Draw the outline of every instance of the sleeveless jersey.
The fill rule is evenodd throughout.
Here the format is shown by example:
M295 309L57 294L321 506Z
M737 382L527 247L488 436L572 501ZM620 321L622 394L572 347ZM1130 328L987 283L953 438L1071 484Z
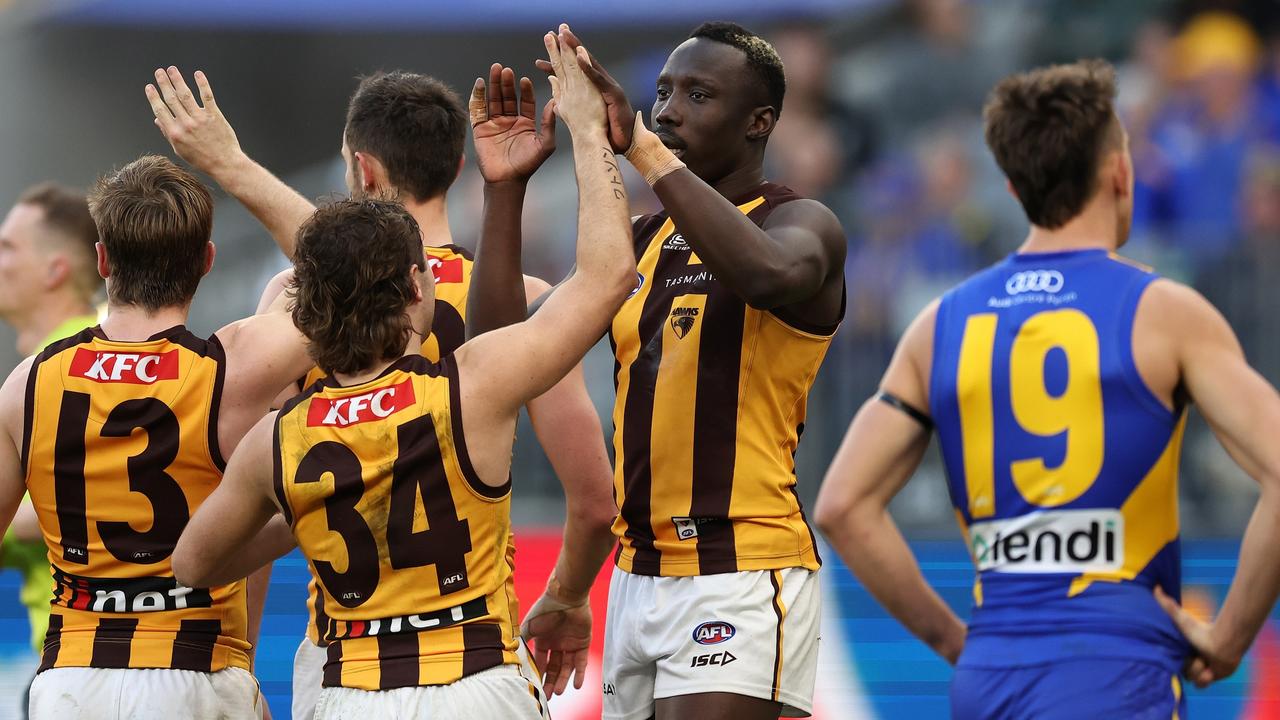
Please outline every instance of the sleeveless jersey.
M419 356L405 356L370 382L343 388L327 377L282 408L276 423L275 482L277 497L319 590L313 609L328 656L323 675L324 686L373 690L448 683L493 666L515 663L517 611L508 541L510 530L510 484L496 488L481 483L467 455L458 400L458 375L451 355L434 364Z
M665 213L640 218L633 226L640 284L613 321L609 336L615 353L615 491L621 510L613 528L621 543L615 561L622 570L642 575L685 576L790 567L817 569L821 561L795 490L794 455L805 419L807 396L836 327L798 327L769 312L752 308L714 277ZM764 184L735 204L759 226L776 207L799 196L780 185Z
M1139 376L1132 351L1133 320L1141 294L1157 276L1149 270L1099 249L1042 254L1016 254L946 293L937 310L929 404L937 427L952 500L978 572L965 662L1001 667L1085 656L1163 660L1176 670L1185 652L1184 641L1151 593L1156 584L1176 598L1180 588L1177 472L1186 413L1166 408Z
M473 264L473 255L464 248L452 244L438 247L424 246L424 253L435 280L435 302L431 333L422 344L422 355L434 363L454 351L465 342L465 322L468 294ZM326 621L319 607L319 598L314 580L308 585L308 604L310 617L306 635L315 644L320 644L320 628ZM312 369L300 383L302 389L308 388L326 375L319 367Z
M27 385L22 459L26 480L48 548L55 597L40 667L167 668L210 672L229 667L250 668L245 583L209 588L187 588L175 582L170 557L189 518L220 482L224 463L217 444L217 416L225 370L224 350L216 337L201 340L179 325L142 342L112 342L96 327L50 345L36 358Z

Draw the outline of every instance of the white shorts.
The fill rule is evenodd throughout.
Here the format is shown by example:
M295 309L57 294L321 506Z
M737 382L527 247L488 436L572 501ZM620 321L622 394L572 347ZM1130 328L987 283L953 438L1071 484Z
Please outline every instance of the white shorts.
M323 667L327 658L327 651L304 637L295 654L293 673L292 698L292 720L313 720L318 698L322 689ZM535 668L524 641L520 640L517 654L521 661L521 673L537 686L540 700L545 705L546 701L541 692L541 676Z
M315 710L315 720L370 720L377 718L404 720L496 720L549 720L547 704L535 679L526 677L519 665L502 665L467 676L447 685L408 687L375 691L335 687L326 687L321 690Z
M816 573L803 568L742 572L690 577L658 577L630 574L615 567L610 584L603 665L603 717L609 720L643 720L655 714L654 699L709 692L725 692L782 702L784 717L807 717L811 712L817 666L821 594Z
M169 720L173 718L190 718L194 720L256 720L261 718L262 708L258 685L251 674L241 668L230 668L211 673L173 669L125 669L66 667L49 669L37 675L31 687L29 711L31 720Z
M310 641L308 637L304 636L295 654L292 681L292 720L312 720L322 684L323 668L327 658L327 651Z

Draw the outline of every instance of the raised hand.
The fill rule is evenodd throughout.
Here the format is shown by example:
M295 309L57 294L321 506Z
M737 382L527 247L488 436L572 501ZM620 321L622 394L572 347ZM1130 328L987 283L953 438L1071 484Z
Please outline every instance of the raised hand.
M577 55L578 63L585 76L591 81L600 92L605 102L608 121L608 138L615 153L625 153L631 146L636 115L622 88L589 52ZM583 45L567 24L561 24L559 30L560 41L575 50ZM549 74L555 74L551 63L545 60L537 60L535 64L540 69Z
M1232 650L1227 647L1214 623L1207 623L1195 617L1157 586L1154 591L1157 601L1170 616L1179 630L1191 645L1194 653L1184 669L1184 675L1200 689L1232 675L1242 660L1243 650Z
M537 110L532 81L526 77L520 78L519 97L517 101L515 77L513 70L496 63L491 66L487 86L484 78L477 78L469 104L469 112L479 169L486 183L526 181L555 150L555 129L554 100L549 101L542 109L540 130L536 116Z
M203 72L197 70L194 75L203 105L199 104L178 69L171 67L155 70L155 84L146 85L145 92L155 117L154 122L177 154L194 167L217 178L220 171L235 162L243 154L234 131L217 106L212 90Z
M592 615L588 601L577 605L570 605L560 601L547 592L542 595L529 610L521 626L521 634L530 645L534 661L543 675L544 691L548 696L564 692L572 675L575 688L582 688L589 655L592 624Z
M567 123L571 132L576 135L594 129L607 131L607 119L605 105L600 93L586 77L581 68L579 57L586 57L587 50L579 45L576 49L570 45L563 34L547 33L543 38L552 70L551 81L556 114Z

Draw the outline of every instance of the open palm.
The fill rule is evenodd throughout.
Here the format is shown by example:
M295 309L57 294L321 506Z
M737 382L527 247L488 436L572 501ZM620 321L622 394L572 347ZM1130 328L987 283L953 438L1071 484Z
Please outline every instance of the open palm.
M553 105L550 101L543 109L540 128L537 117L537 106L531 81L526 77L520 79L520 92L517 98L515 76L512 70L495 63L491 67L487 84L481 77L476 80L469 106L470 116L479 169L485 181L491 183L527 180L555 150L555 130Z

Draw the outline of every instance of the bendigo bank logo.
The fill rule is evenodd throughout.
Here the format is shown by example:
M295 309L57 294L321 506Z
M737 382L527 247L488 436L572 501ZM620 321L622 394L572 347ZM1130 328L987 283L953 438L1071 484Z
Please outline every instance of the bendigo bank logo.
M722 643L731 639L736 633L736 629L732 624L722 621L710 621L697 625L692 634L693 640L701 645L713 645Z
M699 308L693 307L678 307L672 309L670 320L671 326L678 339L683 339L692 329L696 323L696 319L699 313Z
M412 405L415 400L412 379L407 379L395 385L381 388L361 394L336 398L315 397L308 408L307 423L308 427L325 426L344 427L385 418Z
M1037 512L1015 518L973 524L969 531L971 554L979 572L989 570L1006 573L1058 573L1109 572L1121 569L1124 558L1124 521L1121 512L1112 509Z
M70 375L101 383L121 383L151 385L160 380L178 379L178 350L161 353L125 353L96 351L85 348L78 348L72 360L69 371Z

